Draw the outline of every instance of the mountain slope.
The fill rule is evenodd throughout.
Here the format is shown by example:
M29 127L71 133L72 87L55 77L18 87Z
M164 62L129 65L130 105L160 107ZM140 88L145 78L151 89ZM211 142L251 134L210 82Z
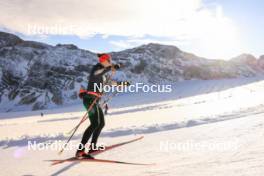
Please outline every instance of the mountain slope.
M95 53L85 50L80 49L72 44L64 45L60 44L53 46L33 41L25 41L12 34L0 32L0 111L13 111L30 109L34 110L41 109L73 103L78 98L77 93L80 87L86 87L90 69L98 61ZM150 44L137 47L119 52L112 53L114 62L122 63L126 66L118 74L117 79L129 80L133 82L158 83L169 83L182 80L195 79L217 79L244 76L253 76L258 74L262 74L264 68L262 63L264 59L255 59L254 62L244 62L248 59L239 59L241 56L237 59L232 59L231 61L215 60L211 60L199 57L182 51L178 47L150 43Z

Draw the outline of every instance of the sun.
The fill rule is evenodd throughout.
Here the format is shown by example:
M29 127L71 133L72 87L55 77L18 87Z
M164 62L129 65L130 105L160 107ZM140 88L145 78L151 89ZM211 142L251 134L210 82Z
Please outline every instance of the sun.
M230 55L234 55L241 48L239 40L239 34L238 29L230 19L222 15L222 11L220 7L219 7L214 14L208 15L210 14L200 14L201 16L193 19L193 23L195 23L196 19L197 18L199 18L199 24L196 24L197 28L193 31L196 33L197 39L199 45L199 49L202 49L202 52L204 52L204 55L208 57L213 58L217 55L218 58L214 58L217 59L230 59ZM204 12L208 13L208 11Z

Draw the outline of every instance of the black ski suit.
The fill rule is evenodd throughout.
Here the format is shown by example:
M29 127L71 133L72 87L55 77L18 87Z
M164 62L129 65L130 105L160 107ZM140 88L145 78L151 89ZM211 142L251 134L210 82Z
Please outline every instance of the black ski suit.
M97 141L98 138L101 132L101 131L105 124L104 115L102 110L99 104L99 99L96 95L89 94L89 92L94 92L99 94L103 93L93 87L97 84L99 87L99 85L104 83L104 74L110 71L111 70L111 66L107 67L103 67L100 63L97 63L92 69L90 74L89 81L87 88L88 93L84 95L83 98L83 103L87 111L92 104L94 105L88 113L88 115L90 122L90 124L85 131L82 138L81 143L78 149L78 150L82 150L86 149L84 148L86 144L92 135L91 145L92 147L96 147ZM94 100L96 102L93 104Z

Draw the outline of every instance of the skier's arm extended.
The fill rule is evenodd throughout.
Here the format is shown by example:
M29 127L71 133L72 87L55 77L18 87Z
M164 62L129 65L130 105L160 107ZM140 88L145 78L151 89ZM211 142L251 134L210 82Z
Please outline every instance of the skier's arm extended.
M108 71L112 70L112 72L114 72L119 69L120 69L120 64L116 64L114 65L98 69L97 68L94 72L94 76L101 76L108 72Z
M128 86L131 84L127 81L117 81L110 79L109 78L106 84L116 86ZM114 73L115 75L116 70L119 70L121 66L121 64L114 64L116 65L112 65L111 70L112 70L112 74L111 78L113 75Z
M111 70L111 66L107 67L95 70L94 72L94 76L101 76L105 74L106 73Z
M110 84L116 86L129 86L130 84L130 82L126 81L117 81L111 80Z

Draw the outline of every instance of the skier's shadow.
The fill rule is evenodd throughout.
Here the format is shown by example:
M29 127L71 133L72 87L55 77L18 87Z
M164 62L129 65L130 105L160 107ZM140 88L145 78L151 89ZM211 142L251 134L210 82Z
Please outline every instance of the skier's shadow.
M50 175L53 176L57 176L62 173L66 171L72 167L78 164L80 162L75 162L71 163L59 170L52 174Z

